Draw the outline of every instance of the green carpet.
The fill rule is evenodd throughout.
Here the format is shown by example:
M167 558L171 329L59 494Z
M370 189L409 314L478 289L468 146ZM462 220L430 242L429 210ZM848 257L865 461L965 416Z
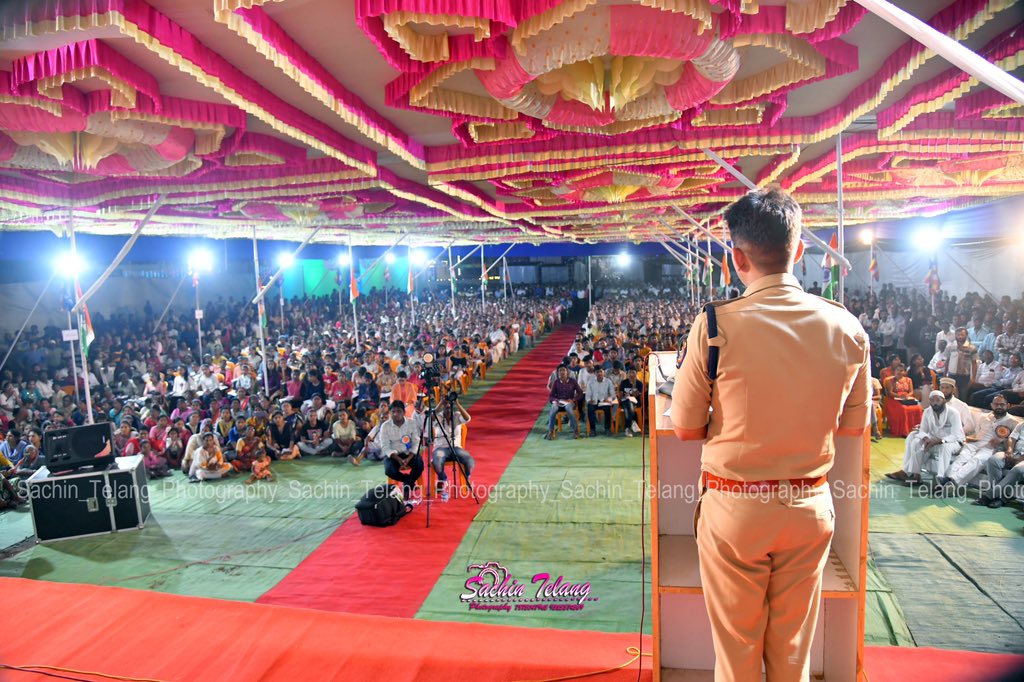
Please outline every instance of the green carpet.
M498 484L497 491L484 506L416 617L424 619L617 632L636 632L641 622L641 592L645 589L643 631L650 632L650 565L641 573L641 540L646 541L645 553L650 554L649 525L641 531L640 438L627 439L624 435L575 440L564 435L554 442L543 441L548 416L545 410ZM464 592L468 565L499 561L519 582L529 584L536 573L560 575L572 583L589 582L595 602L588 602L582 611L473 612L458 597Z
M384 481L382 464L367 462L357 469L340 459L309 458L272 465L278 480L246 486L242 478L191 484L180 474L149 483L152 516L144 529L33 546L0 562L0 576L119 586L178 594L253 601L278 582L353 513L354 503L372 486ZM28 508L0 513L0 549L10 548L34 535ZM527 352L523 350L489 370L486 380L476 380L462 401L469 406L510 370Z
M983 538L919 535L877 534L871 538L872 552L875 562L891 585L906 617L907 626L917 646L1001 653L1024 653L1024 598L1024 582L1019 569L1024 553L1024 539Z
M952 498L935 498L915 492L910 488L884 478L884 473L901 469L904 449L904 439L886 438L872 446L871 477L872 481L870 531L874 533L928 533L950 535L1004 537L1020 537L1021 523L1009 509L992 510L970 504L977 496L972 490L967 500Z
M866 644L925 646L995 652L1024 652L1024 581L1018 568L1024 559L1024 541L1020 532L1021 524L1011 507L995 510L970 504L977 496L973 490L964 498L933 498L884 478L884 473L901 469L904 439L886 438L872 446L872 483L870 517Z

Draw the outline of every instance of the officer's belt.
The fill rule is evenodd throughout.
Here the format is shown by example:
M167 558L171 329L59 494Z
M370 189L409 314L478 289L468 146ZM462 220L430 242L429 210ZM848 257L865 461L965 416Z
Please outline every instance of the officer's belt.
M775 490L787 484L793 487L806 489L820 487L827 483L827 476L808 478L750 481L740 481L719 477L703 470L702 475L702 488L737 493L755 493Z

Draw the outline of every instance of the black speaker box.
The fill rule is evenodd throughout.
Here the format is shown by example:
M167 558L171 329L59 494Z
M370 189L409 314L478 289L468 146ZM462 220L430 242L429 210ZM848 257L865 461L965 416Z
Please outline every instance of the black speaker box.
M43 448L45 463L50 472L56 473L76 470L90 465L97 470L105 469L114 462L115 456L113 448L113 428L111 422L106 422L63 429L45 431Z

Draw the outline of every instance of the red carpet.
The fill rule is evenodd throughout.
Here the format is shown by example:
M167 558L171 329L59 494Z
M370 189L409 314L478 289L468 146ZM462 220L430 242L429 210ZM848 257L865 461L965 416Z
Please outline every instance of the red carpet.
M996 682L1005 679L1022 679L1019 673L1024 673L1024 656L990 654L929 648L877 647L865 647L865 666L870 682ZM1006 678L1008 671L1018 670L1018 677Z
M257 602L325 610L412 618L416 614L456 550L479 508L469 497L431 506L431 528L425 528L425 504L392 528L363 527L354 514L285 578ZM476 489L490 489L499 479L536 422L537 417L547 401L546 379L574 341L576 326L567 324L560 327L534 348L472 406L467 445L477 464L473 476Z
M17 666L44 665L160 680L387 680L391 682L483 682L561 677L612 668L631 660L625 648L641 644L638 635L437 622L328 612L188 597L119 588L0 578L0 594L15 631L0 651L0 663ZM865 650L868 682L992 682L1024 657L911 648L869 647ZM595 679L628 682L638 679L636 662L629 667ZM43 679L41 675L0 669L0 679L13 681ZM643 657L641 680L651 682L651 657ZM99 680L94 676L75 672L74 679ZM643 651L651 651L651 637L642 639Z
M386 680L390 682L482 682L559 677L618 666L630 660L625 647L640 645L640 636L436 622L338 613L178 596L126 589L3 578L0 583L6 613L18 615L0 653L0 663L17 666L46 665L125 676L194 682L236 680ZM630 668L597 679L622 682L637 680L636 662ZM0 681L42 680L41 676L0 669ZM644 680L650 681L650 657L644 659ZM644 650L651 650L650 636L643 638ZM76 673L74 679L98 679Z

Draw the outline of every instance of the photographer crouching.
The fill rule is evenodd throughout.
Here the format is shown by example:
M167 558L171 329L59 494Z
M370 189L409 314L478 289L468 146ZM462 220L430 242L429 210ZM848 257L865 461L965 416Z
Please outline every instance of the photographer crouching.
M446 398L440 415L433 423L433 447L432 464L437 476L437 493L443 503L450 499L447 476L445 472L445 463L456 460L464 471L467 485L471 485L469 479L474 467L475 463L468 451L458 445L463 442L463 426L471 421L470 415L458 400L458 393L450 392Z

